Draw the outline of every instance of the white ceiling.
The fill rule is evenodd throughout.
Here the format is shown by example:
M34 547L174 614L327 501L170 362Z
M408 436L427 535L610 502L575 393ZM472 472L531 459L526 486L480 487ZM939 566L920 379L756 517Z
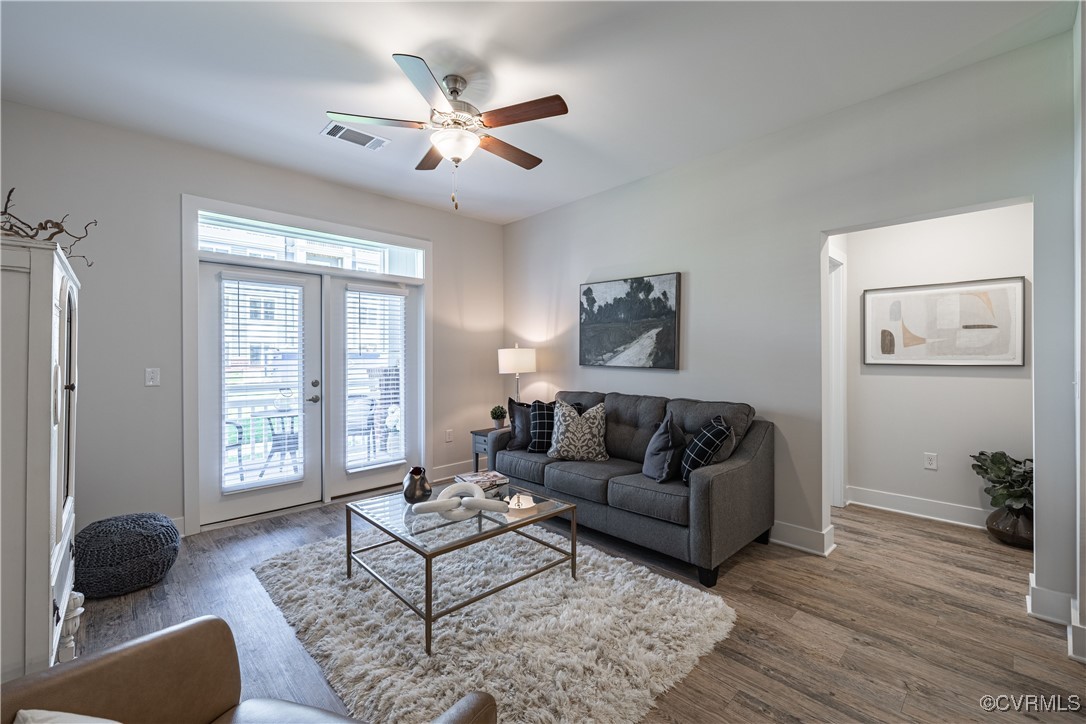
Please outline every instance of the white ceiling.
M14 2L0 2L3 99L169 137L448 211L452 166L445 161L433 172L413 170L428 146L427 133L407 129L366 127L392 142L377 153L320 134L327 110L427 121L428 107L391 58L393 52L424 56L438 78L456 72L470 80L463 97L484 111L559 92L568 103L570 114L494 130L493 135L545 159L529 172L482 151L463 163L458 179L461 214L503 224L603 191L812 118L1059 33L1072 26L1077 2L548 2L544 3Z

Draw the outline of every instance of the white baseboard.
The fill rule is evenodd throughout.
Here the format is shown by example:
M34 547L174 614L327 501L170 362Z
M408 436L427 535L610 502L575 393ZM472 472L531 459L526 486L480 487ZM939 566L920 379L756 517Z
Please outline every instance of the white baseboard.
M172 521L183 538L187 535L184 525L185 518L183 516L179 517L171 518Z
M1086 623L1081 620L1079 608L1077 601L1072 600L1071 623L1068 627L1067 633L1068 637L1068 654L1070 658L1086 663Z
M775 521L771 533L770 542L792 548L823 557L827 557L836 547L834 540L834 529L832 525L821 531L811 529L780 521Z
M853 486L848 486L846 490L846 502L909 515L976 528L984 528L986 520L992 509L984 509L894 493Z
M1053 623L1071 626L1072 600L1071 594L1038 587L1035 580L1035 574L1031 573L1029 577L1030 588L1026 600L1027 613L1033 617Z

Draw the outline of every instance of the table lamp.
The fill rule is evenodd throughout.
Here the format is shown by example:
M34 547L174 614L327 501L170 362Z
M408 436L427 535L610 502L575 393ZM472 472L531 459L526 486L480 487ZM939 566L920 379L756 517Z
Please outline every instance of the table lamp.
M519 348L519 343L513 348L503 348L498 350L498 370L500 374L516 374L516 401L520 403L519 377L521 373L536 372L536 350L532 348Z

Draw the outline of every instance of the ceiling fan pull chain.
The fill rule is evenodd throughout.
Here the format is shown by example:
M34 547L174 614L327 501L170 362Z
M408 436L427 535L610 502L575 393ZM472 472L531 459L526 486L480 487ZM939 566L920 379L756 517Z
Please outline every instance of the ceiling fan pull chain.
M457 176L458 164L453 164L453 190L451 195L451 199L454 209L458 211L459 205L457 199Z

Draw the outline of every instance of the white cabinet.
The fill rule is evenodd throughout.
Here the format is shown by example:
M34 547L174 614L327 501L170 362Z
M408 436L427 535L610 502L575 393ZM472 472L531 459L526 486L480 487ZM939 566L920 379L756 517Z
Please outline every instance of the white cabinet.
M72 658L82 596L73 592L74 511L75 495L74 465L77 362L78 281L57 244L2 237L0 315L3 327L0 342L0 440L0 508L2 512L0 559L0 624L1 680L6 681Z

